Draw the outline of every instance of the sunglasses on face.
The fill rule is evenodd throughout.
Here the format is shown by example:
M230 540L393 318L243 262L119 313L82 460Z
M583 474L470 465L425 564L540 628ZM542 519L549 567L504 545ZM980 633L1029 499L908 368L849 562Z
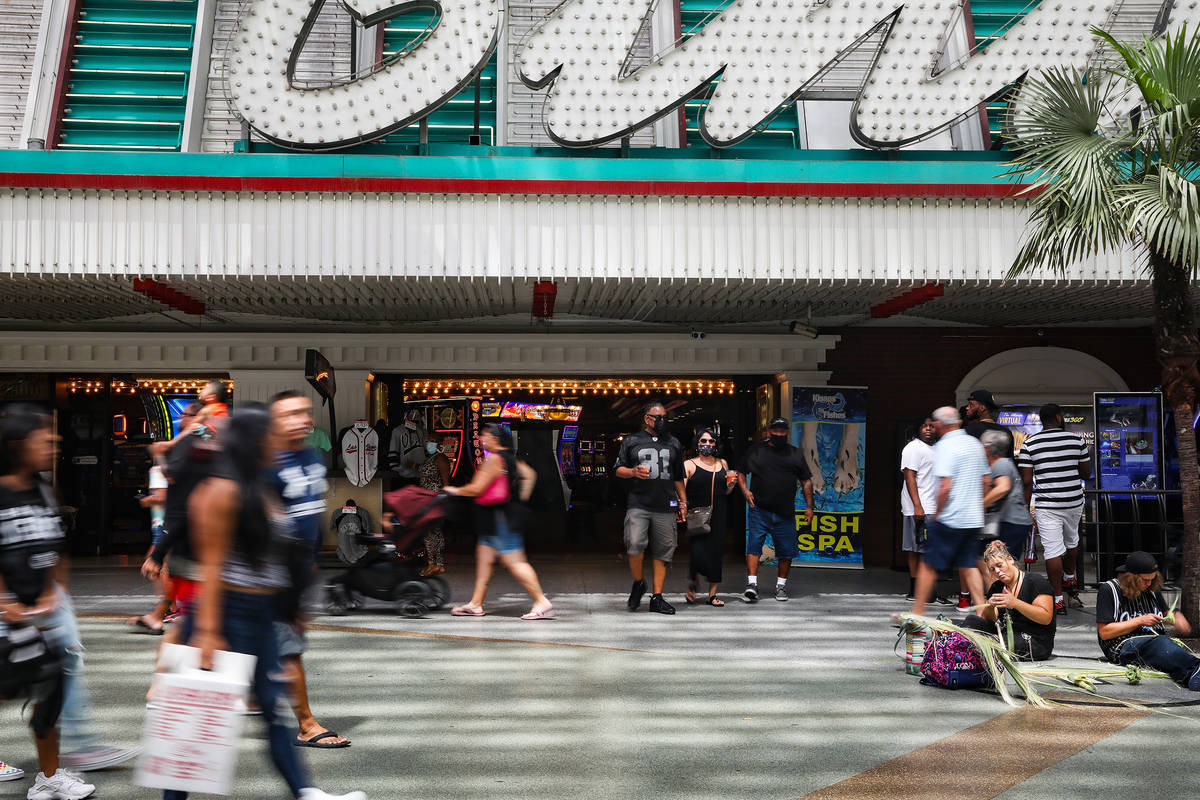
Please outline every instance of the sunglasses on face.
M647 414L646 417L652 419L656 420L661 419L665 419L667 415L663 414Z
M715 440L709 439L700 439L698 444L715 444Z

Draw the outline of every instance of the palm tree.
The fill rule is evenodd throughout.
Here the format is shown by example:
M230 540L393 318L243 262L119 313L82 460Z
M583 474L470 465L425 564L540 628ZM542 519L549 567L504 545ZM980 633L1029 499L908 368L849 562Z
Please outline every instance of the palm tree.
M1189 36L1186 27L1164 38L1147 38L1135 45L1119 43L1102 30L1092 31L1110 50L1107 67L1094 60L1087 70L1050 69L1022 84L1010 106L1006 134L1011 153L1007 174L1025 180L1030 212L1026 234L1009 273L1013 276L1038 267L1064 274L1082 259L1109 250L1127 248L1142 257L1150 275L1154 306L1153 326L1165 400L1173 411L1179 450L1184 524L1181 610L1193 624L1200 623L1200 476L1193 425L1200 396L1200 340L1192 297L1193 281L1200 263L1200 36Z

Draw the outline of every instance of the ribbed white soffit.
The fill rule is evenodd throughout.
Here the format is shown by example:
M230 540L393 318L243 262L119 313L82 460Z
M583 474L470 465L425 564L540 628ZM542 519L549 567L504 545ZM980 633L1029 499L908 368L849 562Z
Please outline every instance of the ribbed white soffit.
M559 283L555 317L680 325L760 323L801 318L865 317L872 306L926 283L943 283L946 294L907 313L929 320L984 325L1071 324L1151 318L1150 293L1139 264L1126 254L1112 254L1080 266L1069 280L1040 276L1003 280L1021 233L1023 208L1015 201L585 196L381 195L20 190L0 189L0 320L35 320L48 323L131 322L168 309L132 289L134 276L154 277L207 304L210 324L232 328L298 322L400 327L428 321L529 315L534 281L547 278Z
M950 281L1003 279L1021 234L1024 210L1018 202L996 200L392 194L324 194L0 189L0 274L123 275L202 277L303 276L618 279ZM1131 258L1114 253L1079 267L1078 277L1101 281L1141 279L1140 268Z

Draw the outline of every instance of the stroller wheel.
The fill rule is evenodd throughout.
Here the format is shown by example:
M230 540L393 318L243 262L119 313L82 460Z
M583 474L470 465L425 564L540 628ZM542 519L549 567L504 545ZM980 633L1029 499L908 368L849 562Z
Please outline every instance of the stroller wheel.
M425 616L428 610L424 604L419 602L404 602L399 607L399 611L405 618L419 618Z
M423 616L433 604L430 589L424 581L413 580L402 583L395 591L394 596L397 610L404 616L411 618Z
M424 580L430 591L432 606L432 610L437 610L446 605L450 597L450 588L447 582L439 576L428 576Z

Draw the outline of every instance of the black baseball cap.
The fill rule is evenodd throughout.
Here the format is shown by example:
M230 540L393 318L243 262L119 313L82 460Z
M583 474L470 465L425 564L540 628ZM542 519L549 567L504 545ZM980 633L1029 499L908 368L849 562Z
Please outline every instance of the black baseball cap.
M784 428L790 428L790 424L789 421L781 417L777 417L772 419L767 429Z
M1117 573L1130 573L1142 575L1153 573L1159 570L1158 565L1154 557L1148 553L1143 551L1134 551L1127 556L1125 563L1117 567Z
M995 409L998 407L990 391L983 389L978 389L970 393L968 399L973 400L991 409Z

